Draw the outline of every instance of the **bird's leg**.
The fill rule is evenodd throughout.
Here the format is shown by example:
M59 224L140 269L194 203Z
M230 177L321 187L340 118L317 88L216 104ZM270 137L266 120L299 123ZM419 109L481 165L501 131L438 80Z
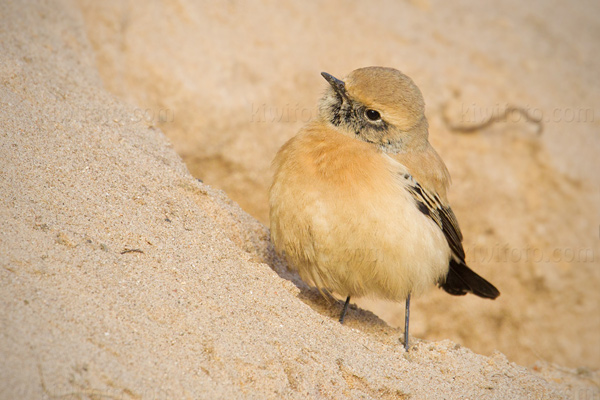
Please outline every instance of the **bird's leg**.
M406 300L405 311L405 321L404 342L404 346L406 351L408 351L409 347L409 326L410 306L410 294L409 294Z
M344 322L344 318L349 304L350 298L350 296L347 296L344 306L339 319L340 323L343 324Z

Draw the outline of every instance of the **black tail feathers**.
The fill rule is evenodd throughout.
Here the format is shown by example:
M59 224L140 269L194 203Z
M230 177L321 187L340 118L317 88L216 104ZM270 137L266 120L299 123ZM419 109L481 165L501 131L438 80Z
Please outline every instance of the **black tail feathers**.
M485 298L494 299L500 295L500 293L496 287L476 273L463 263L451 259L448 273L445 282L440 282L440 287L444 289L447 293L454 295L464 295L468 293L472 293L480 297Z

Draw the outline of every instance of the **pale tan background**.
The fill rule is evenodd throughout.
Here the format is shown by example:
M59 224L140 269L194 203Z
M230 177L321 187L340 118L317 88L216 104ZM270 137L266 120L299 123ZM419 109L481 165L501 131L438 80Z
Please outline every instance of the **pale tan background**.
M600 8L595 2L504 2L500 4L413 2L194 2L189 0L144 2L55 0L51 1L0 1L0 399L79 398L415 398L596 398L599 393L599 259L598 120ZM463 229L470 264L499 287L503 295L493 303L470 296L458 299L434 289L414 302L412 352L405 354L397 338L402 334L368 312L352 308L343 327L336 320L341 305L328 304L290 275L270 247L266 227L239 209L229 196L265 224L269 164L275 152L313 113L325 83L318 73L323 70L339 76L364 65L392 65L413 77L426 96L432 141L446 161L455 181L450 197ZM500 109L507 103L532 109L547 119L542 137L535 136L535 126L525 121L502 122L470 135L451 133L442 118L442 105L453 122L471 123L481 119L481 110ZM403 318L402 305L365 303L393 325ZM584 109L580 120L567 113ZM210 185L200 184L189 171Z
M426 100L432 142L446 161L454 181L450 197L464 233L469 264L499 287L503 295L494 303L472 297L452 298L436 290L415 302L413 334L428 339L450 338L487 355L497 348L519 363L529 364L539 359L570 365L600 366L600 202L598 180L600 145L600 58L595 49L600 38L600 8L596 2L508 2L445 1L230 2L226 5L189 1L137 3L117 1L80 2L100 73L108 90L147 111L144 115L166 133L194 176L226 191L229 196L262 222L268 224L267 189L271 178L270 163L277 149L314 115L316 103L327 83L318 75L322 70L341 77L357 67L372 65L393 66L410 75L421 89ZM543 136L535 136L536 127L518 115L469 136L450 133L442 119L442 106L452 122L467 125L483 121L489 113L501 113L507 104L529 109L531 116L543 118ZM370 305L390 323L401 324L402 305Z

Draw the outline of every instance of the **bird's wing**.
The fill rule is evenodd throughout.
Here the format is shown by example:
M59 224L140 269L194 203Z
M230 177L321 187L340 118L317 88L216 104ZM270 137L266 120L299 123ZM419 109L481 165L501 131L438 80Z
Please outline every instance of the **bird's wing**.
M443 233L454 256L461 262L465 263L465 253L462 244L463 237L459 227L458 222L452 210L449 206L443 204L438 195L430 192L424 188L408 173L404 173L403 177L406 182L406 187L413 197L417 206L422 213L430 218L439 226Z
M464 295L469 292L481 297L493 299L499 296L500 292L489 282L470 269L465 262L465 253L462 244L462 235L456 218L451 208L443 203L437 194L424 189L409 173L405 172L401 174L405 181L407 189L413 197L417 208L425 215L432 219L440 228L444 234L452 253L452 257L449 261L449 270L447 276L438 284L447 292L454 295Z

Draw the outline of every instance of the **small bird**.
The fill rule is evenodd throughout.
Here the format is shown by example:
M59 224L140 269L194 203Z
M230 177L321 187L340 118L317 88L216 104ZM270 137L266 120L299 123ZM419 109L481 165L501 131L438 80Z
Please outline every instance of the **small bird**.
M273 162L275 172L269 195L271 237L277 251L285 256L292 270L296 270L304 281L315 286L322 292L334 292L347 297L339 321L343 323L350 298L367 296L397 301L406 301L404 339L404 347L408 350L408 334L410 298L436 283L452 296L471 293L484 298L495 299L500 293L493 285L466 266L461 230L447 199L450 175L443 161L428 141L428 123L424 113L423 95L410 78L396 69L381 67L365 67L351 72L343 81L325 72L321 74L329 84L318 106L318 117L282 146Z

